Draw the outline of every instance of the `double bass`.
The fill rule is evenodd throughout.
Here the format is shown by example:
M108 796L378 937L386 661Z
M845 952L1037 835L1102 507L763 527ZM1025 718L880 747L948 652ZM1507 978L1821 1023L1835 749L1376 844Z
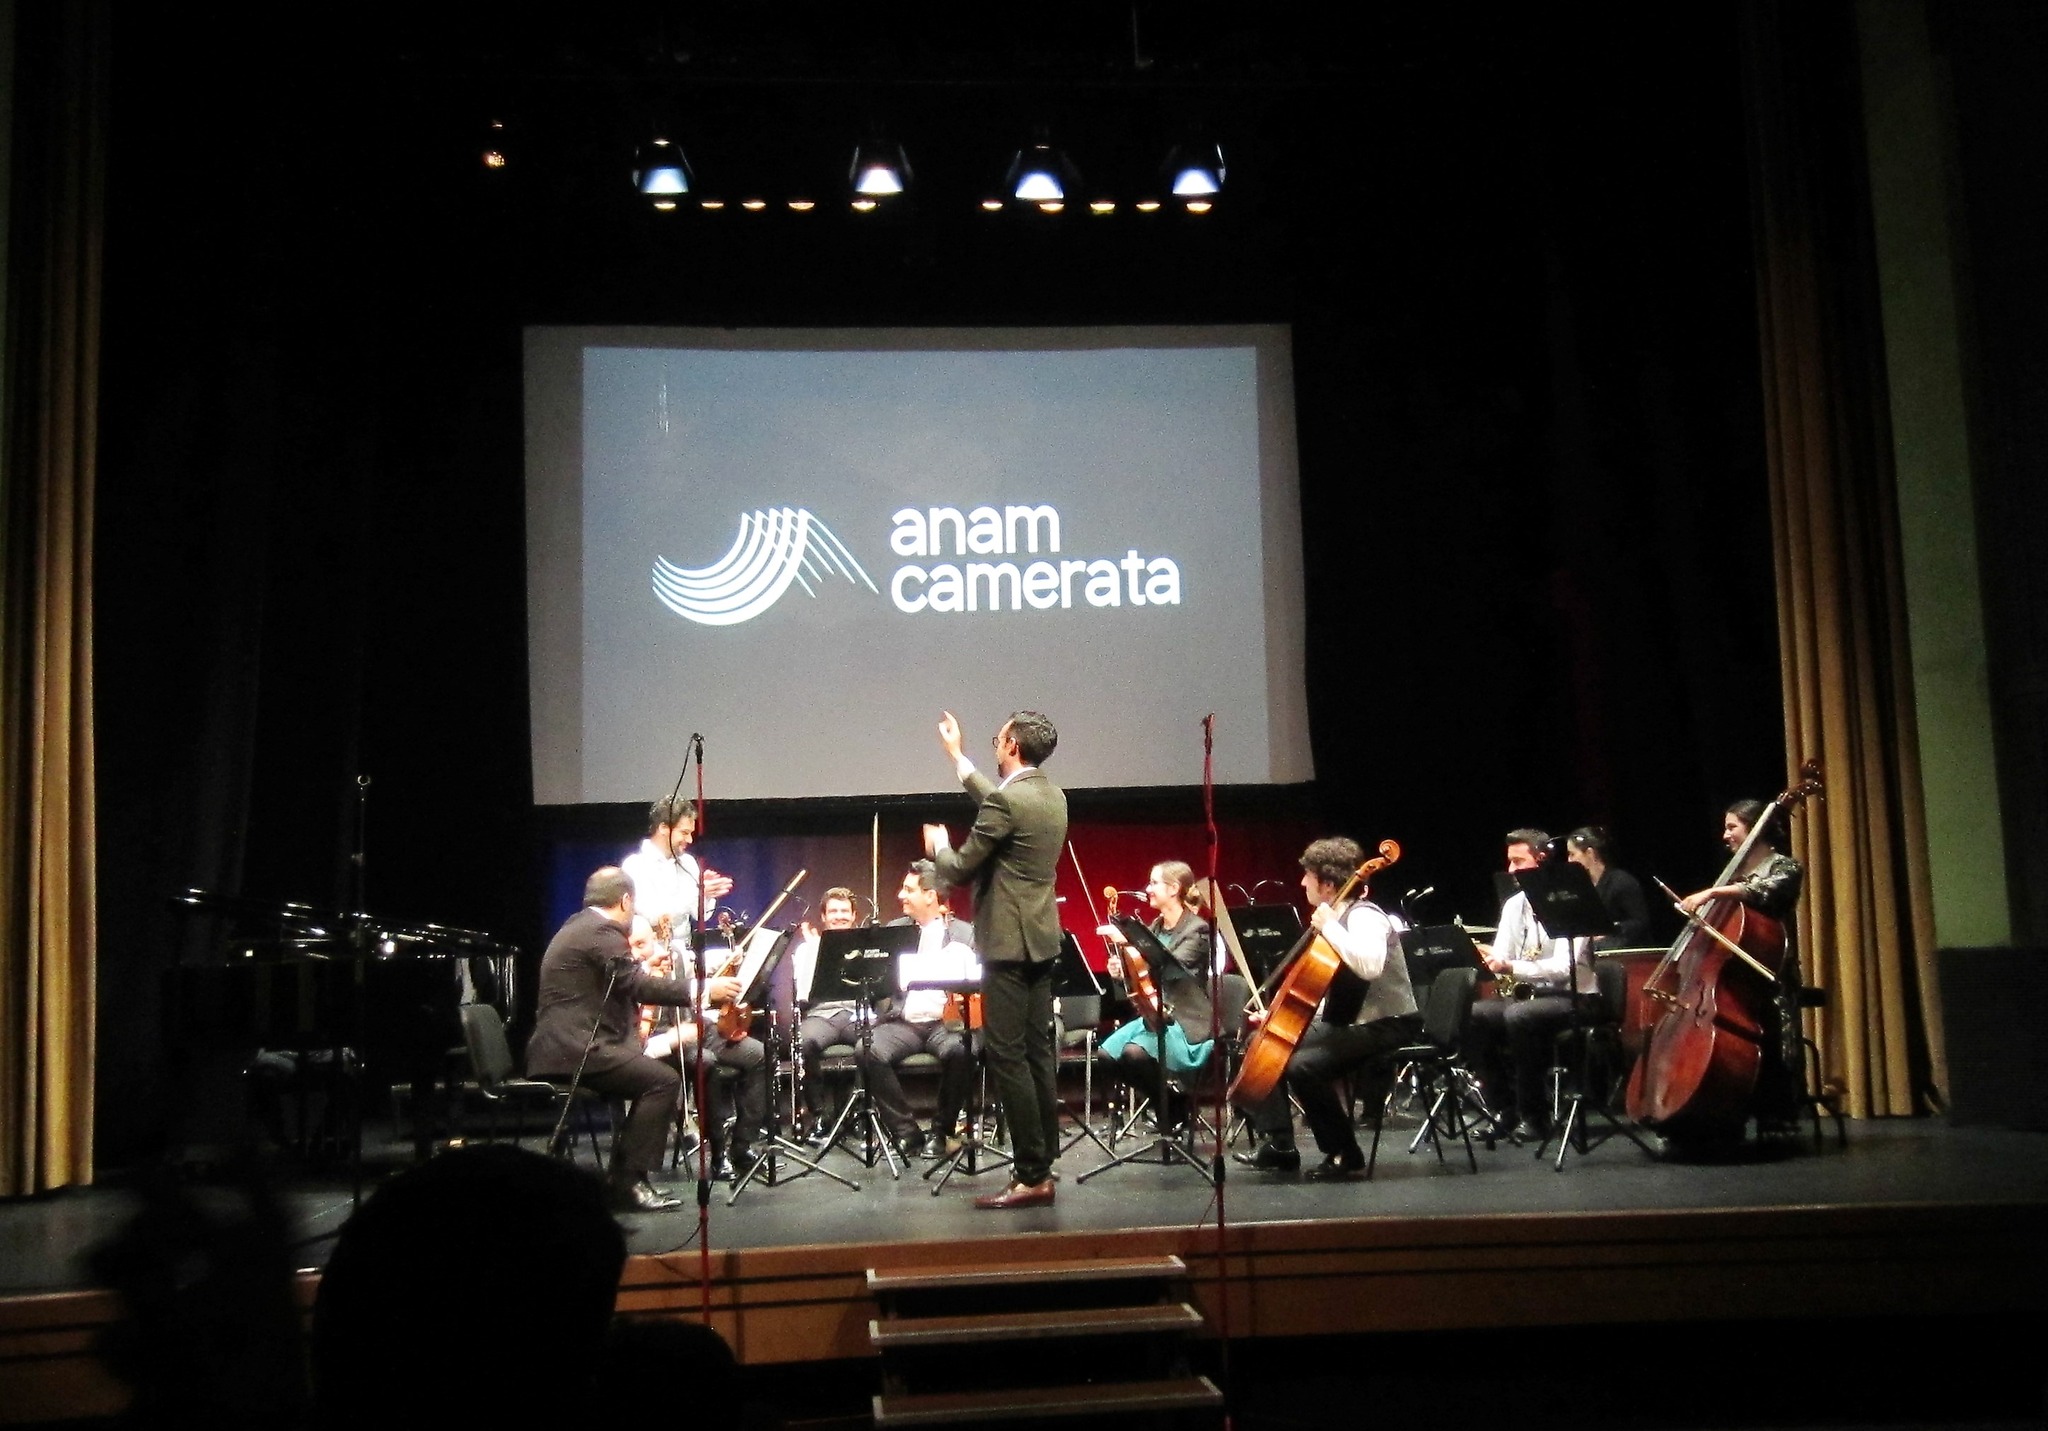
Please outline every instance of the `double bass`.
M1767 1035L1765 1012L1787 944L1784 924L1737 898L1712 899L1688 917L1688 925L1643 985L1644 995L1664 1007L1631 1073L1625 1101L1629 1118L1677 1141L1701 1141L1739 1137L1749 1112ZM1795 783L1780 793L1758 818L1715 884L1734 882L1772 821L1822 789L1818 761L1808 760Z
M1278 1087L1295 1050L1312 1021L1342 961L1334 948L1312 924L1267 981L1281 980L1268 1001L1267 1016L1246 1047L1240 1067L1227 1093L1230 1103L1260 1103ZM1400 845L1387 839L1378 846L1379 854L1362 862L1329 903L1332 910L1347 902L1367 878L1400 859Z

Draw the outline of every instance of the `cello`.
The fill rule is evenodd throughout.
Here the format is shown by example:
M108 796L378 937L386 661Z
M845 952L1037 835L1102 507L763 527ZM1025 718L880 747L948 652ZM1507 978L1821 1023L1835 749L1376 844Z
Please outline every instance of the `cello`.
M1343 961L1313 923L1268 979L1281 980L1269 999L1267 1016L1247 1045L1241 1065L1227 1092L1231 1103L1254 1104L1263 1101L1278 1087L1288 1065ZM1331 909L1346 902L1369 876L1399 860L1401 851L1397 842L1387 839L1378 845L1379 855L1365 860L1330 900Z
M1785 925L1738 899L1722 896L1687 915L1688 925L1644 983L1642 994L1664 1007L1628 1079L1626 1106L1629 1118L1674 1140L1723 1140L1741 1135L1757 1080L1767 1028L1764 1014L1786 947ZM1795 783L1780 793L1757 819L1715 885L1734 883L1771 822L1822 789L1819 762L1808 760Z

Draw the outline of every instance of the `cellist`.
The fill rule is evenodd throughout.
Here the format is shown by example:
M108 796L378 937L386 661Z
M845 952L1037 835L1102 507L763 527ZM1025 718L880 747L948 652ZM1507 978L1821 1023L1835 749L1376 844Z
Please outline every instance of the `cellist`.
M1741 866L1728 882L1696 891L1680 900L1679 908L1689 915L1716 898L1736 899L1785 925L1785 950L1770 997L1761 1010L1766 1024L1758 1069L1754 1113L1761 1132L1780 1132L1796 1126L1802 1089L1800 1030L1798 1018L1798 964L1792 916L1803 887L1804 869L1798 860L1778 848L1783 829L1783 816L1772 811ZM1771 806L1763 800L1745 799L1726 807L1721 841L1731 852L1739 850Z
M1350 838L1332 837L1311 842L1300 858L1302 887L1313 907L1310 923L1349 973L1367 984L1362 1000L1350 1011L1343 976L1327 991L1317 1018L1305 1030L1276 1089L1258 1104L1244 1109L1260 1142L1254 1151L1235 1155L1240 1162L1260 1170L1293 1171L1300 1167L1288 1095L1298 1098L1323 1161L1307 1174L1319 1180L1352 1178L1366 1166L1350 1116L1335 1087L1338 1079L1366 1075L1366 1098L1383 1097L1391 1052L1420 1038L1421 1025L1397 931L1385 912L1363 897L1339 910L1332 901L1365 860L1363 848Z
M1097 1054L1102 1070L1144 1096L1152 1096L1160 1086L1155 1054L1163 1045L1166 1074L1176 1080L1201 1070L1212 1053L1215 1021L1208 990L1212 944L1210 923L1190 907L1188 897L1195 878L1190 866L1178 860L1152 866L1144 894L1157 917L1147 926L1169 953L1173 967L1150 969L1150 977L1166 1004L1166 1027L1154 1031L1142 1017L1131 1019L1102 1041ZM1161 1133L1177 1133L1187 1113L1185 1096L1168 1086L1168 1108L1158 1110ZM1126 946L1126 936L1112 923L1104 923L1097 932L1114 946ZM1125 976L1120 953L1111 953L1108 972L1119 980Z

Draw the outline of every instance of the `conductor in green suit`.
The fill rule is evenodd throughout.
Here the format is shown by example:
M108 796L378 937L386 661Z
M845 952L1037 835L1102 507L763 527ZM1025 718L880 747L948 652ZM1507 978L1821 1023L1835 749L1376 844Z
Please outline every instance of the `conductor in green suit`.
M1042 712L1015 712L993 738L998 781L990 781L963 752L960 726L951 711L938 724L939 738L967 791L979 802L973 827L962 847L954 851L944 825L924 826L924 842L941 884L973 889L975 946L982 964L987 1063L1009 1124L1014 1153L1013 1180L1002 1192L976 1199L977 1207L1003 1209L1047 1205L1055 1199L1050 1165L1057 1145L1056 1067L1051 987L1062 933L1053 886L1068 824L1066 796L1038 768L1056 747L1057 730Z

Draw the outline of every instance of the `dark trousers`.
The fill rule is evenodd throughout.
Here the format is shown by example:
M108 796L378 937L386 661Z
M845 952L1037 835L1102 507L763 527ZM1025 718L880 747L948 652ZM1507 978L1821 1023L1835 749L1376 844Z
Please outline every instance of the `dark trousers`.
M1057 1143L1056 1053L1052 1003L1054 961L1003 960L986 962L983 981L986 1052L990 1077L1002 1106L1012 1141L1014 1180L1030 1186L1048 1179Z
M730 1081L713 1075L706 1078L710 1099L708 1123L714 1149L725 1147L724 1125L729 1116L734 1120L730 1143L737 1148L748 1148L761 1137L767 1117L768 1087L766 1049L761 1041L750 1036L729 1042L707 1024L706 1045L714 1064L737 1071L737 1078Z
M938 1022L923 1024L894 1019L875 1025L871 1037L871 1050L861 1062L866 1082L884 1126L901 1141L913 1137L918 1132L896 1066L918 1052L930 1053L941 1061L932 1129L942 1137L954 1132L967 1095L971 1064L965 1035Z
M1349 1075L1366 1075L1383 1070L1392 1051L1416 1040L1421 1030L1421 1018L1411 1015L1376 1020L1364 1025L1338 1025L1318 1021L1308 1026L1288 1063L1286 1074L1272 1095L1248 1111L1253 1130L1277 1146L1292 1147L1293 1134L1289 1093L1299 1100L1318 1149L1326 1155L1361 1155L1349 1112L1335 1090L1337 1081Z
M1504 1120L1522 1120L1540 1128L1547 1125L1549 1112L1543 1084L1552 1061L1556 1035L1572 1024L1573 1000L1562 992L1538 995L1525 1000L1493 999L1475 1001L1467 1034L1474 1061L1494 1112Z
M825 1049L835 1045L859 1046L858 1014L852 1008L842 1008L826 1014L809 1014L804 1017L798 1028L798 1047L810 1112L830 1123L836 1120L845 1098L846 1079L825 1080L820 1071L820 1060Z
M580 1084L607 1098L630 1100L630 1108L613 1152L611 1174L615 1180L629 1181L649 1175L660 1165L669 1127L675 1114L681 1074L673 1064L661 1062L624 1048L593 1049Z

